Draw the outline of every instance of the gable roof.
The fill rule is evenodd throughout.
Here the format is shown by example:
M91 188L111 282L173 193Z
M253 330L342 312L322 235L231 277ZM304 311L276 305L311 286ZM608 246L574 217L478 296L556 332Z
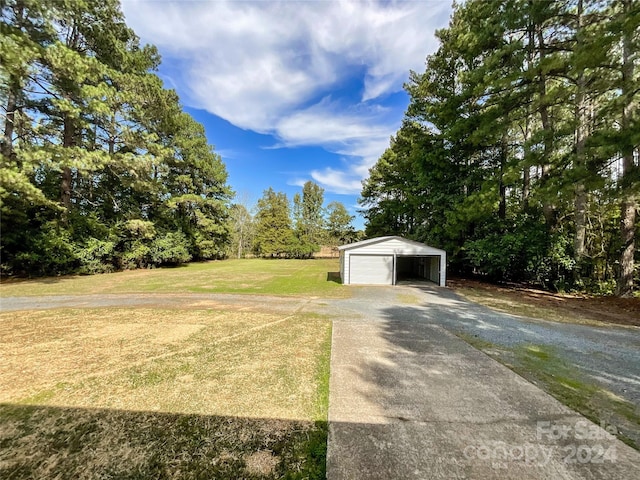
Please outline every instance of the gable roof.
M412 246L423 247L421 248L427 247L436 250L444 251L440 249L426 245L426 244L411 240L398 236L383 236L352 243L350 244L339 246L338 248L340 251L353 249L362 247L368 245L385 242L391 240L397 240Z

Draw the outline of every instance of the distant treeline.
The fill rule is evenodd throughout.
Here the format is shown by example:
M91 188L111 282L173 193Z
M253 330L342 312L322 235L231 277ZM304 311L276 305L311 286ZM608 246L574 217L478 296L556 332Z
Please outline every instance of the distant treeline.
M294 199L293 216L285 196L269 190L259 203L255 220L246 206L233 204L224 164L206 140L204 128L183 111L176 92L165 89L155 72L161 60L155 47L140 44L138 37L126 26L118 0L91 1L11 0L2 3L0 34L0 102L2 109L0 149L1 269L3 275L48 275L75 272L91 273L172 264L253 253L264 256L307 257L323 242L341 241L352 236L351 218L341 204L330 204L326 226L322 208L322 190L311 186ZM308 189L315 189L315 203L310 204Z
M323 246L336 246L362 239L362 232L357 232L352 225L353 218L342 203L333 201L324 207L324 190L315 183L309 181L304 184L301 194L294 195L292 208L285 194L269 188L258 201L253 217L246 205L234 204L231 210L232 229L231 240L231 255L240 258L249 254L272 258L309 258Z
M447 249L453 270L476 273L495 280L529 281L555 289L586 289L598 292L630 295L638 281L638 254L634 244L638 234L637 210L640 191L639 155L640 135L639 94L640 2L633 0L472 0L456 3L449 27L436 32L441 47L428 58L425 73L412 73L406 89L411 99L402 127L370 173L361 193L368 235L399 234Z

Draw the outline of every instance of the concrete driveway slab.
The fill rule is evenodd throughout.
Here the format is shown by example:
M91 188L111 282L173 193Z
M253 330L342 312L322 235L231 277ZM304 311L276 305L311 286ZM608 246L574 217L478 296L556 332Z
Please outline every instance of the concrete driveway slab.
M353 300L344 303L334 322L332 343L327 474L329 480L356 479L519 479L640 479L640 453L619 441L607 432L566 407L510 370L469 345L440 326L428 321L413 309L390 308L394 294L377 295L377 302L366 301L372 293L360 288ZM455 300L444 288L439 306ZM360 315L347 314L357 312L361 303Z

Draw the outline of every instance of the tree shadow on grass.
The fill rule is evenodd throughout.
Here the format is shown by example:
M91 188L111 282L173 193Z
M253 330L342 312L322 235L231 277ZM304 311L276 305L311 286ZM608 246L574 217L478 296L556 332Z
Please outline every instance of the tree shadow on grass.
M340 276L340 272L327 272L327 282L332 282L340 284L342 284L341 278Z
M327 438L327 422L317 422L188 414L181 414L6 404L0 404L0 479L81 479L90 478L165 479L281 479L324 479Z

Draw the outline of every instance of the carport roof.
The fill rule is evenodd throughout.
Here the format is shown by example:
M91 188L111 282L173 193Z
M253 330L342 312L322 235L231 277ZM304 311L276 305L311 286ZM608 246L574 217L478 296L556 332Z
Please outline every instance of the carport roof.
M361 247L368 245L385 242L393 239L398 240L409 245L422 247L426 247L434 250L438 250L444 253L444 250L439 249L426 245L426 244L407 239L403 237L397 236L383 236L352 243L351 244L343 245L338 247L339 250L348 250Z

